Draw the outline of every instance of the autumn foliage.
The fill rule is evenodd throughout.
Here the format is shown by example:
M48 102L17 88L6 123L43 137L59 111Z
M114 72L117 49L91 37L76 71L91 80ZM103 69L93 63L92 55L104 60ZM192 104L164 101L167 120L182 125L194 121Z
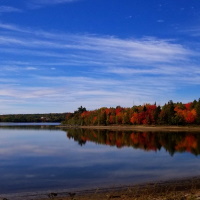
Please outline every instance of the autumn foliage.
M181 125L200 124L200 101L193 100L195 101L186 104L179 102L175 103L172 101L170 101L161 107L156 105L156 103L152 105L153 104L147 104L126 108L118 106L115 108L107 108L105 107L90 111L88 111L84 108L82 106L76 111L70 115L66 116L65 124L74 125L158 125L156 124L163 125Z
M179 152L189 152L195 155L200 155L200 136L198 133L178 132L174 132L173 134L169 134L169 132L148 132L126 131L119 131L103 130L81 129L69 129L67 132L67 137L76 141L81 145L83 145L87 142L93 142L97 144L107 145L111 146L115 146L118 148L127 147L131 147L135 149L141 149L147 151L159 151L164 148L170 155L174 155L174 153Z

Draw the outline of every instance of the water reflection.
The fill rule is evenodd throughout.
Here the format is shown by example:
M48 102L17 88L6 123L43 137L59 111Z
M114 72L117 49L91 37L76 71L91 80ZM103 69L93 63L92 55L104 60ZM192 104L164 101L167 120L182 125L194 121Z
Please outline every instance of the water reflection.
M20 126L16 128L14 126L9 128L5 127L0 127L0 172L1 176L0 187L0 197L2 193L36 191L51 190L53 191L63 189L71 190L79 188L80 189L122 185L140 183L178 178L188 177L200 175L199 168L200 167L199 156L195 156L190 153L174 154L173 158L164 149L168 149L172 148L171 152L177 151L177 147L184 151L193 151L198 155L199 138L198 134L188 133L179 134L175 133L151 133L112 131L104 131L100 130L96 131L88 130L68 130L67 133L68 138L66 138L66 132L62 130L55 130L45 128L32 127L29 129ZM97 145L99 144L107 144L105 145Z
M121 131L99 130L77 129L71 129L67 131L67 136L69 139L73 138L80 146L84 145L88 141L94 142L97 144L102 144L106 145L115 146L118 148L127 147L132 147L135 149L142 149L146 151L158 151L163 148L172 156L177 152L189 152L195 155L200 155L200 134L196 133L180 132L141 132Z
M11 130L18 129L27 129L38 130L40 129L51 130L49 129L53 130L57 130L61 129L57 126L61 124L59 123L14 123L0 122L0 129L13 129Z

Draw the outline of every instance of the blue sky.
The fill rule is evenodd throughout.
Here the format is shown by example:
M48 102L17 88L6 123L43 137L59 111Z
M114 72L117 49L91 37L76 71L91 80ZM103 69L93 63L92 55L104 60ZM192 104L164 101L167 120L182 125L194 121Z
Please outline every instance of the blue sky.
M162 105L169 100L187 102L200 98L200 1L195 0L75 0L0 0L0 114L23 113L42 113L74 111L81 105L90 110L102 107L115 107L119 105L126 107L147 103L155 103Z

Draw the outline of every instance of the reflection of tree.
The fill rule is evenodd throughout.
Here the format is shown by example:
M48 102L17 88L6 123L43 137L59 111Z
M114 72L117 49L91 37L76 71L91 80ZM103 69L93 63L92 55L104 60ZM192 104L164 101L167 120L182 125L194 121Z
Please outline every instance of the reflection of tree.
M81 140L79 140L78 143L81 147L82 146L87 143L85 142L87 141Z
M58 127L55 126L57 125L45 125L47 124L41 125L38 123L39 124L32 125L26 124L28 125L1 125L0 128L2 129L21 130L21 129L28 130L39 130L43 129L50 130L60 130L60 128Z
M73 139L78 142L81 146L88 141L94 142L97 144L102 144L106 145L115 146L119 148L124 147L132 147L136 149L142 149L146 151L158 151L163 147L172 157L175 152L190 152L195 155L200 155L200 136L196 133L192 133L180 132L176 133L162 132L143 132L121 131L102 130L82 129L68 129L67 132L67 136L69 139Z

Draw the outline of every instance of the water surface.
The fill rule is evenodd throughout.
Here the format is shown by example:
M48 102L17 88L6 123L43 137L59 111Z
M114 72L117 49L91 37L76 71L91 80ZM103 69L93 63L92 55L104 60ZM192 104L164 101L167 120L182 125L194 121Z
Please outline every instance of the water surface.
M25 126L26 124L19 126L8 126L8 124L0 127L0 172L1 176L0 187L0 193L24 192L29 191L29 192L49 190L68 189L66 190L114 186L141 183L152 181L166 180L200 175L199 169L200 165L199 155L200 149L200 138L198 133L178 133L128 132L122 131L84 130L79 129L69 130L61 130L53 126L40 125L38 126Z

